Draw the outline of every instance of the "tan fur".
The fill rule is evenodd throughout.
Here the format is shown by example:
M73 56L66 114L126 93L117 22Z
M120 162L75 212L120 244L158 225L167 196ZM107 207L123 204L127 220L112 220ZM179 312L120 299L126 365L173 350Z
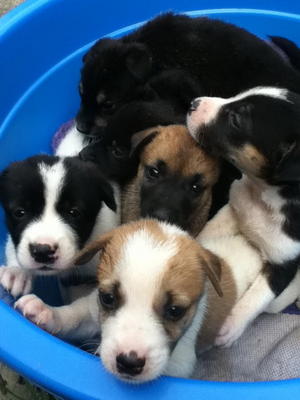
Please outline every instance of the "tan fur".
M223 294L222 298L218 295L210 282L208 284L208 294L206 315L201 329L198 335L197 350L199 354L214 345L215 339L223 323L238 299L237 296L237 289L230 267L224 261L219 258L221 262L221 277L220 284Z
M159 127L150 129L141 133L143 140L149 133L158 132L154 139L145 147L140 156L140 163L136 177L124 188L122 195L122 224L140 218L140 190L143 178L145 165L154 165L158 160L162 160L168 165L168 170L175 174L182 176L192 176L196 174L201 174L204 178L204 183L206 187L199 199L198 205L194 212L190 217L189 222L189 232L192 236L196 236L200 231L206 222L211 204L211 192L212 186L216 183L219 172L217 161L205 153L191 137L184 126L180 125L172 125L165 127Z
M237 166L250 175L259 176L261 175L265 167L266 167L267 161L263 154L259 152L257 148L252 145L248 143L244 145L240 150L234 150L234 154L233 157Z

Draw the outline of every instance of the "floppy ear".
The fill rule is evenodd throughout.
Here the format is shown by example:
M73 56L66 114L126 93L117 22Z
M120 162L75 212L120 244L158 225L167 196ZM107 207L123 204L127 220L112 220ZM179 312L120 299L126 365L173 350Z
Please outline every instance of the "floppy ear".
M294 182L300 182L300 151L299 144L295 142L285 146L281 151L280 160L278 161L274 171L273 178L274 182L278 184L286 184Z
M133 43L129 48L127 52L126 59L126 65L128 70L136 79L140 81L144 81L148 76L151 70L152 64L152 58L146 46L138 43Z
M103 200L106 205L113 211L115 212L117 209L117 205L115 200L113 187L112 187L110 183L103 179L99 182L100 184L100 190L103 197Z
M150 128L136 133L131 137L131 148L130 157L137 155L142 151L145 146L146 146L159 134L161 127L157 126L159 127Z
M94 255L98 252L103 249L110 240L113 234L113 230L101 236L96 240L90 243L86 246L79 252L75 258L74 263L76 266L85 264L91 260Z
M200 253L199 251L199 256L200 262L205 272L212 284L218 295L221 297L223 296L223 292L220 283L222 269L220 261L218 257L206 249L203 249Z

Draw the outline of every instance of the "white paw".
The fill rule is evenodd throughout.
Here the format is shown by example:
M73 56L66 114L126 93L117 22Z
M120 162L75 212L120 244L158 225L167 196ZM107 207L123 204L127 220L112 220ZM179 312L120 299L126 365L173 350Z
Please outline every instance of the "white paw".
M14 307L22 312L23 315L28 319L43 329L51 333L56 333L60 328L55 318L55 313L54 309L43 302L40 298L33 294L29 294L21 297L15 304Z
M32 287L32 276L25 272L20 268L16 267L8 267L2 266L4 267L0 267L0 284L15 297L22 295L27 294L31 291Z
M215 345L218 346L225 347L229 347L241 336L244 331L246 327L246 325L242 322L240 318L238 318L234 315L229 315L226 319L221 328L215 340Z

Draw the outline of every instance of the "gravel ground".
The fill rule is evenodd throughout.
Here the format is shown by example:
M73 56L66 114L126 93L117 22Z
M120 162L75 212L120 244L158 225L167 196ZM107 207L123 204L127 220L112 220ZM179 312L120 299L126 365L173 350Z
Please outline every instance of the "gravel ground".
M25 1L23 0L0 0L0 15L2 15L11 9L15 7L21 3Z

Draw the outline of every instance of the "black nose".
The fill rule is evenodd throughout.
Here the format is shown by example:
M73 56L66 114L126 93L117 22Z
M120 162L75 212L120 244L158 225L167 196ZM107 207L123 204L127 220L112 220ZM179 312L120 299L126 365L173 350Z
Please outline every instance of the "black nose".
M147 217L148 217L160 220L161 221L172 222L173 220L170 210L162 208L163 209L159 209L158 207L158 209L151 211L153 212L147 213Z
M76 129L80 132L84 134L89 134L90 131L92 127L92 124L87 121L83 120L77 118L76 121Z
M49 264L54 263L55 260L54 255L58 247L57 245L52 246L45 244L34 243L29 245L29 247L30 253L34 260L39 263L45 263Z
M197 99L192 100L192 102L191 102L189 111L191 112L196 110L198 107L201 101L199 98L195 98Z
M145 358L138 358L137 352L133 351L132 350L129 354L125 354L123 353L119 354L116 358L116 364L117 368L120 373L127 374L133 376L137 375L141 373L145 364Z

